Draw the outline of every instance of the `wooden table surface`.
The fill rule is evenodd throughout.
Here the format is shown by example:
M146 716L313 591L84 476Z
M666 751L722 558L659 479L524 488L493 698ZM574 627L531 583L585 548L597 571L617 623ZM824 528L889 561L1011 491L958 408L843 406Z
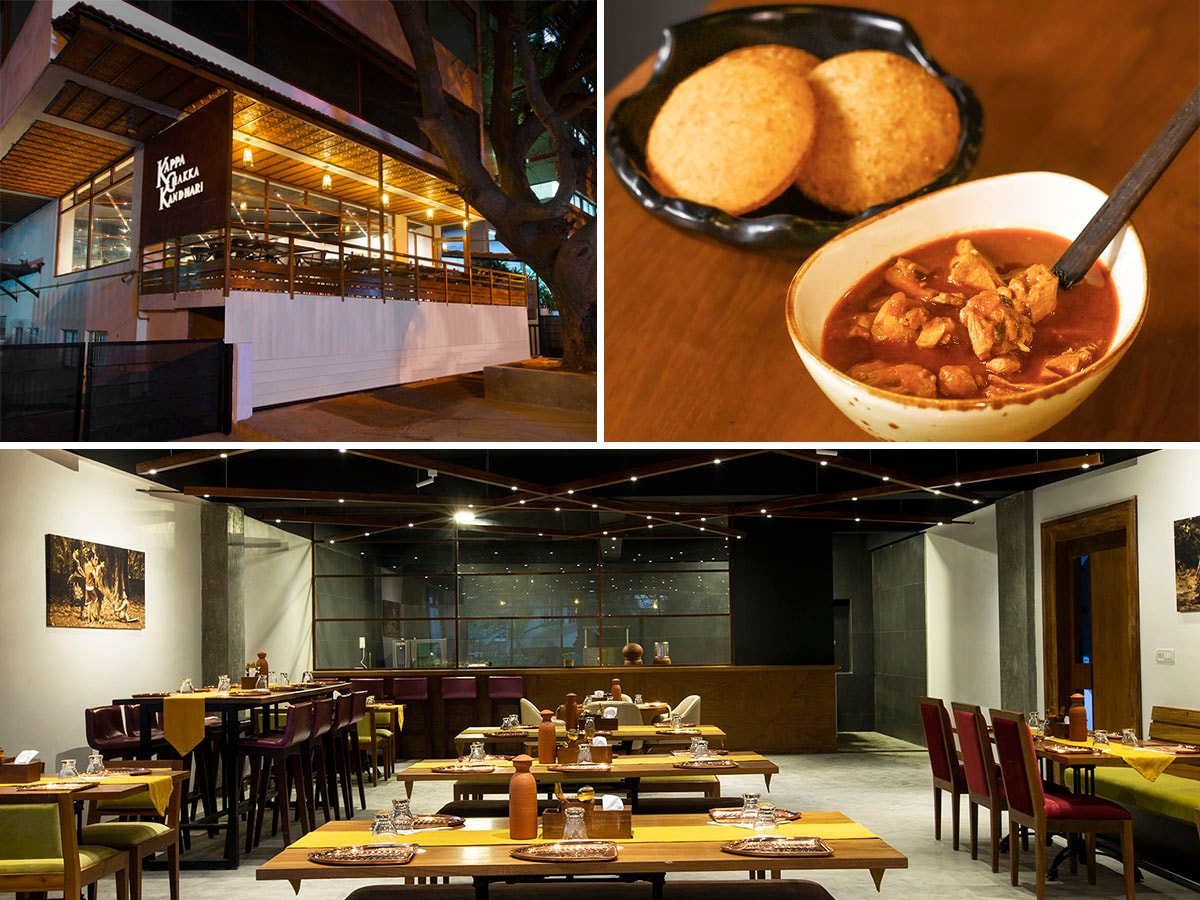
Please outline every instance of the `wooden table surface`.
M511 735L503 735L499 729L493 726L471 726L456 735L454 739L456 751L461 757L472 742L482 742L486 744L509 743L523 743L537 745L537 726L523 726L521 730ZM662 733L667 730L664 726L650 724L646 725L625 725L606 735L610 743L617 744L629 741L640 741L647 744L666 743L689 743L694 735ZM714 748L722 747L726 736L724 730L712 725L686 726L686 728L698 728L701 736ZM556 729L556 737L561 740L566 737L566 728L561 726Z
M877 887L887 868L907 868L907 858L879 836L830 840L835 855L828 857L746 857L720 851L720 845L727 837L718 838L704 815L633 817L633 833L648 825L695 825L698 835L714 834L709 840L658 842L619 841L619 859L609 862L546 863L511 858L512 842L489 842L489 832L503 831L507 838L507 819L469 819L466 827L480 832L480 843L467 846L427 846L408 864L396 866L321 865L307 861L311 849L288 847L256 870L257 880L287 880L299 891L300 882L310 879L351 878L383 879L448 875L477 877L660 872L745 872L765 869L800 870L862 869L870 871ZM363 844L372 841L363 821L331 821L303 839L308 847L316 846L321 834L338 835L356 829L363 834ZM841 824L853 821L840 812L803 812L802 823ZM420 843L420 834L402 837ZM341 846L343 842L334 840L328 846Z
M823 396L802 365L784 326L784 297L798 260L728 247L672 227L640 208L606 164L604 211L604 439L608 441L870 441ZM1019 171L1047 170L1071 174L1110 192L1200 79L1200 19L1194 2L1171 0L1013 3L1003 0L948 4L941 0L874 0L871 8L904 18L916 29L931 56L974 89L984 109L984 138L972 179ZM1194 135L1132 218L1147 253L1150 287L1148 313L1139 338L1106 382L1074 413L1036 439L1047 441L1200 441L1200 142ZM606 119L617 100L643 87L651 72L649 60L606 93ZM757 4L758 0L717 0L711 10ZM607 40L619 40L618 30L608 27Z

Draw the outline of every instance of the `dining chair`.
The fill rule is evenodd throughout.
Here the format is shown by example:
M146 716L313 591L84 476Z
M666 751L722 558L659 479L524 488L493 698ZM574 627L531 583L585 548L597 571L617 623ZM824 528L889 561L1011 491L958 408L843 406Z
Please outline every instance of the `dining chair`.
M1084 833L1088 884L1096 883L1095 838L1096 833L1120 833L1126 899L1135 900L1135 864L1131 813L1119 804L1091 795L1044 789L1031 734L1023 715L1019 712L991 709L990 716L1008 804L1011 881L1014 886L1018 884L1019 846L1014 832L1019 824L1033 830L1036 865L1036 897L1040 900L1045 898L1047 840L1051 832L1066 833L1069 846L1073 835Z
M296 814L303 834L316 826L309 813L311 808L311 781L308 760L308 740L313 726L314 708L311 702L291 704L288 708L284 731L240 739L239 749L244 758L249 758L251 766L248 810L246 816L246 841L245 852L249 853L261 838L263 810L267 802L269 783L273 773L276 795L276 815L281 819L285 846L292 844L289 800L292 785L296 791Z
M89 803L88 823L82 827L81 837L85 844L109 847L126 853L130 887L130 900L140 900L142 893L142 861L160 851L166 850L170 900L179 900L180 868L180 820L184 780L178 778L174 781L165 816L160 814L151 802L149 790L141 791L127 798ZM164 770L180 770L183 762L177 759L131 760L127 766ZM121 821L100 821L105 815L121 817Z
M388 780L395 769L394 749L395 745L392 729L379 726L380 722L385 720L378 717L375 711L368 709L365 716L357 722L357 732L359 749L369 755L370 767L369 777L373 787L378 785L378 770L382 771L384 781Z
M671 719L679 715L682 725L699 725L701 721L701 699L700 695L692 694L687 696L677 705L666 714L666 718Z
M968 790L969 806L969 825L972 859L978 859L978 809L981 805L990 811L991 872L998 872L1001 830L1001 814L1007 807L1003 787L982 711L975 705L951 702Z
M85 726L87 745L101 753L106 760L136 756L140 747L140 737L128 734L124 727L121 707L113 705L85 709Z
M950 792L952 804L952 845L954 850L959 849L960 797L968 791L963 765L958 762L949 716L943 701L936 698L920 697L918 702L933 779L935 839L941 841L941 831L942 791Z
M0 794L0 893L34 894L61 890L64 897L78 898L83 887L94 884L110 874L116 876L116 893L118 900L128 900L129 892L126 854L111 847L79 843L77 837L73 795L64 791L53 798L31 794Z

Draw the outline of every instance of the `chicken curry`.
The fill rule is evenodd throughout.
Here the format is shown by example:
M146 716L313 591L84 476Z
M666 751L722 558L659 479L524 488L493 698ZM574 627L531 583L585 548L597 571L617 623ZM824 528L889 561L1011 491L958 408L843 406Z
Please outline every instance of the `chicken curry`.
M836 304L825 323L821 352L826 361L851 377L882 390L924 398L997 399L1020 394L1078 373L1102 357L1113 341L1119 304L1110 273L1099 262L1071 291L1061 291L1051 267L1070 243L1060 236L1024 229L997 229L942 238L895 257L859 281Z

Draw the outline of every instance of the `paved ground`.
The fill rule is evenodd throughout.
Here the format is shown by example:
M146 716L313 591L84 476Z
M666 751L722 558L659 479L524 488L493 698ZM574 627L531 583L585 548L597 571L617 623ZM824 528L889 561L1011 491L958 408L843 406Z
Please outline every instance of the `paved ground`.
M246 442L292 441L297 442L569 442L596 441L596 415L485 399L482 372L467 374L258 410L247 420L235 424L232 435L204 435L190 439L199 442L229 441Z

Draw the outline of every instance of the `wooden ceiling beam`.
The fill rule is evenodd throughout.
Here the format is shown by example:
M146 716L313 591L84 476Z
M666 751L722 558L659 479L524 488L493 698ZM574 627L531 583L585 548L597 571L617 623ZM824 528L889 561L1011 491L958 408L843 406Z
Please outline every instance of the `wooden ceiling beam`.
M678 472L715 464L714 460L720 459L722 463L736 459L754 456L769 452L765 450L726 451L717 451L706 454L678 458L631 469L558 485L550 491L556 495L605 487L624 482L635 482L641 479Z
M136 464L136 472L140 475L151 475L176 469L252 452L250 449L231 449L227 450L207 450L177 451L167 456L140 462Z

